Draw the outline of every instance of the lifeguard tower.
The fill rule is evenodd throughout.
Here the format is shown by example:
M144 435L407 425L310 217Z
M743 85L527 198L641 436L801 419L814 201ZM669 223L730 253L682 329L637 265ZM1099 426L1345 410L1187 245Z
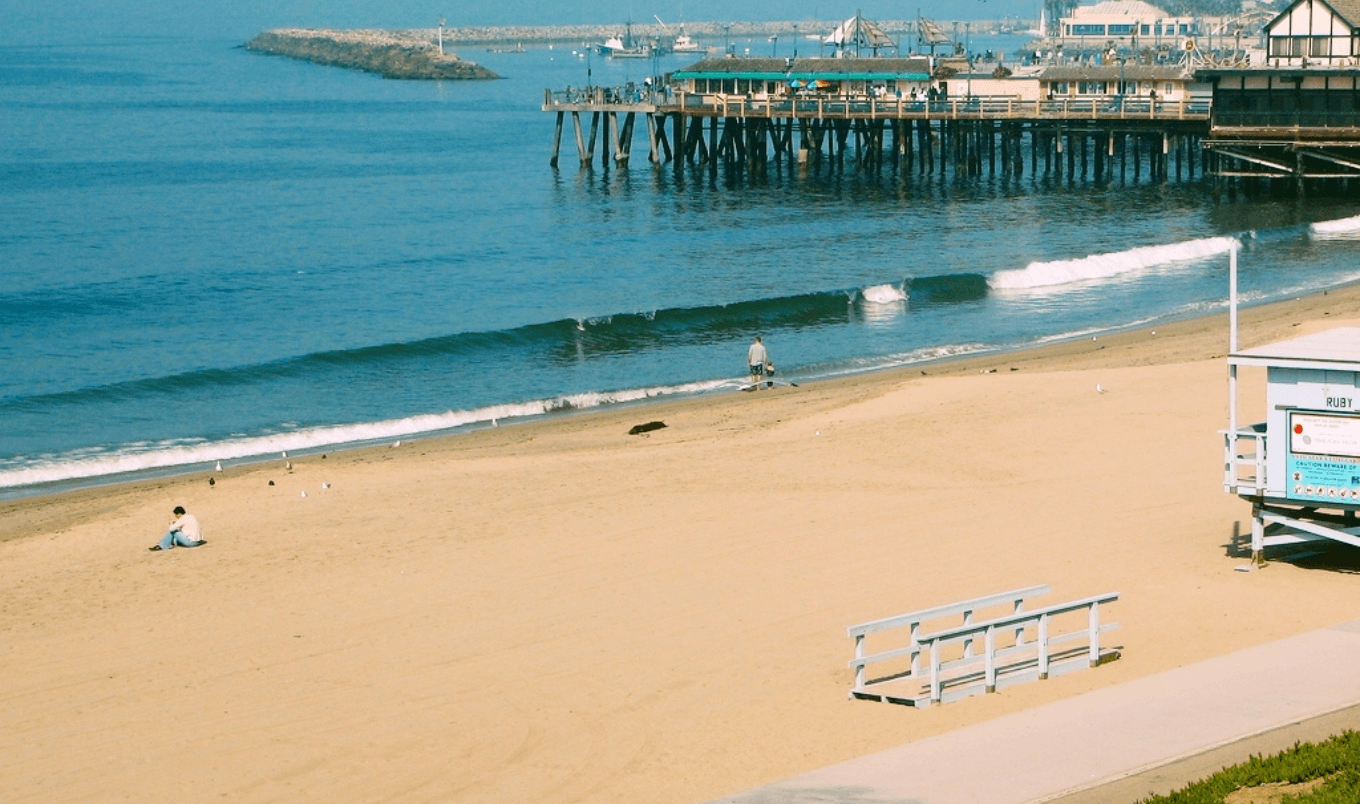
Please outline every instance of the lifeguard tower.
M1237 349L1236 294L1236 252L1232 254L1230 374L1230 426L1225 432L1225 490L1252 503L1252 561L1263 565L1265 547L1325 540L1360 546L1360 525L1356 515L1360 507L1360 327L1342 327L1244 350ZM1237 423L1237 372L1242 365L1266 368L1266 422L1243 426Z

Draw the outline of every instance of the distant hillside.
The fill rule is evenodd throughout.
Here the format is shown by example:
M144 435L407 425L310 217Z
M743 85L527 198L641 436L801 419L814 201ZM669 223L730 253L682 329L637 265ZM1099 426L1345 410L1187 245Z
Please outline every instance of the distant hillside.
M285 56L318 64L343 67L374 73L391 79L493 79L501 76L477 64L463 60L453 53L441 53L425 32L347 31L316 29L275 29L261 33L245 44L245 49L268 54Z

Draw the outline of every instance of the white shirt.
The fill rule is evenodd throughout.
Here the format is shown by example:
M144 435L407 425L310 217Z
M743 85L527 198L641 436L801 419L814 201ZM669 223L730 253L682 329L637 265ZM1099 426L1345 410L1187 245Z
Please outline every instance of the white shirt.
M748 351L748 366L763 365L768 361L766 350L762 343L753 342Z
M170 526L169 530L174 531L178 531L187 539L193 541L202 541L202 536L201 525L194 515L186 513L178 519Z

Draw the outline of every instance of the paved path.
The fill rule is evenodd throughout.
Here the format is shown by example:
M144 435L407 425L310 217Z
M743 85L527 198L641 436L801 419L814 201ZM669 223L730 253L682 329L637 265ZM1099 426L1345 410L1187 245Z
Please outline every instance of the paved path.
M1121 801L1115 791L1169 775L1154 772L1165 767L1197 768L1233 744L1256 745L1270 736L1288 740L1291 726L1308 723L1354 722L1360 700L1360 620L1290 638L1003 717L809 773L721 800L733 804L1035 804L1045 802ZM1150 785L1132 792L1135 798L1149 793Z

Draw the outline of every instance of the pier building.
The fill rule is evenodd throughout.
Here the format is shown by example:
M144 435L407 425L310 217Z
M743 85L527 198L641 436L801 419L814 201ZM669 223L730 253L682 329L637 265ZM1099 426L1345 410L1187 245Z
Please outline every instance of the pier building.
M1122 47L1137 51L1143 48L1174 50L1182 50L1186 41L1201 36L1205 28L1205 19L1189 16L1173 16L1163 9L1140 0L1106 0L1092 5L1075 7L1069 16L1060 17L1055 43L1069 50L1097 50Z
M1213 176L1245 185L1249 192L1291 190L1303 195L1310 187L1329 192L1350 192L1360 177L1360 0L1296 0L1264 25L1269 62L1258 66L1204 66L1197 75L1213 86L1212 118L1203 146L1216 166Z
M1079 177L1107 180L1214 177L1216 189L1247 192L1353 192L1360 187L1360 0L1295 0L1282 11L1250 28L1219 20L1220 47L1209 51L1196 43L1181 19L1149 15L1158 9L1139 2L1101 3L1078 13L1135 16L1126 46L1105 21L1105 49L1077 57L1061 51L1037 63L979 63L966 54L857 57L853 51L888 46L871 24L853 17L839 28L839 58L709 58L635 86L545 92L543 110L558 116L550 164L557 166L565 122L570 119L581 165L598 164L628 166L638 117L646 122L650 162L675 169L758 173L772 166L929 174ZM1180 50L1167 55L1141 39L1147 26L1155 44L1160 34L1187 35ZM1244 37L1264 44L1246 48Z
M1250 187L1268 190L1281 183L1302 193L1310 185L1349 187L1360 175L1360 68L1296 68L1205 69L1199 75L1214 85L1210 131L1203 143L1206 151L1215 155L1217 178L1242 180Z

